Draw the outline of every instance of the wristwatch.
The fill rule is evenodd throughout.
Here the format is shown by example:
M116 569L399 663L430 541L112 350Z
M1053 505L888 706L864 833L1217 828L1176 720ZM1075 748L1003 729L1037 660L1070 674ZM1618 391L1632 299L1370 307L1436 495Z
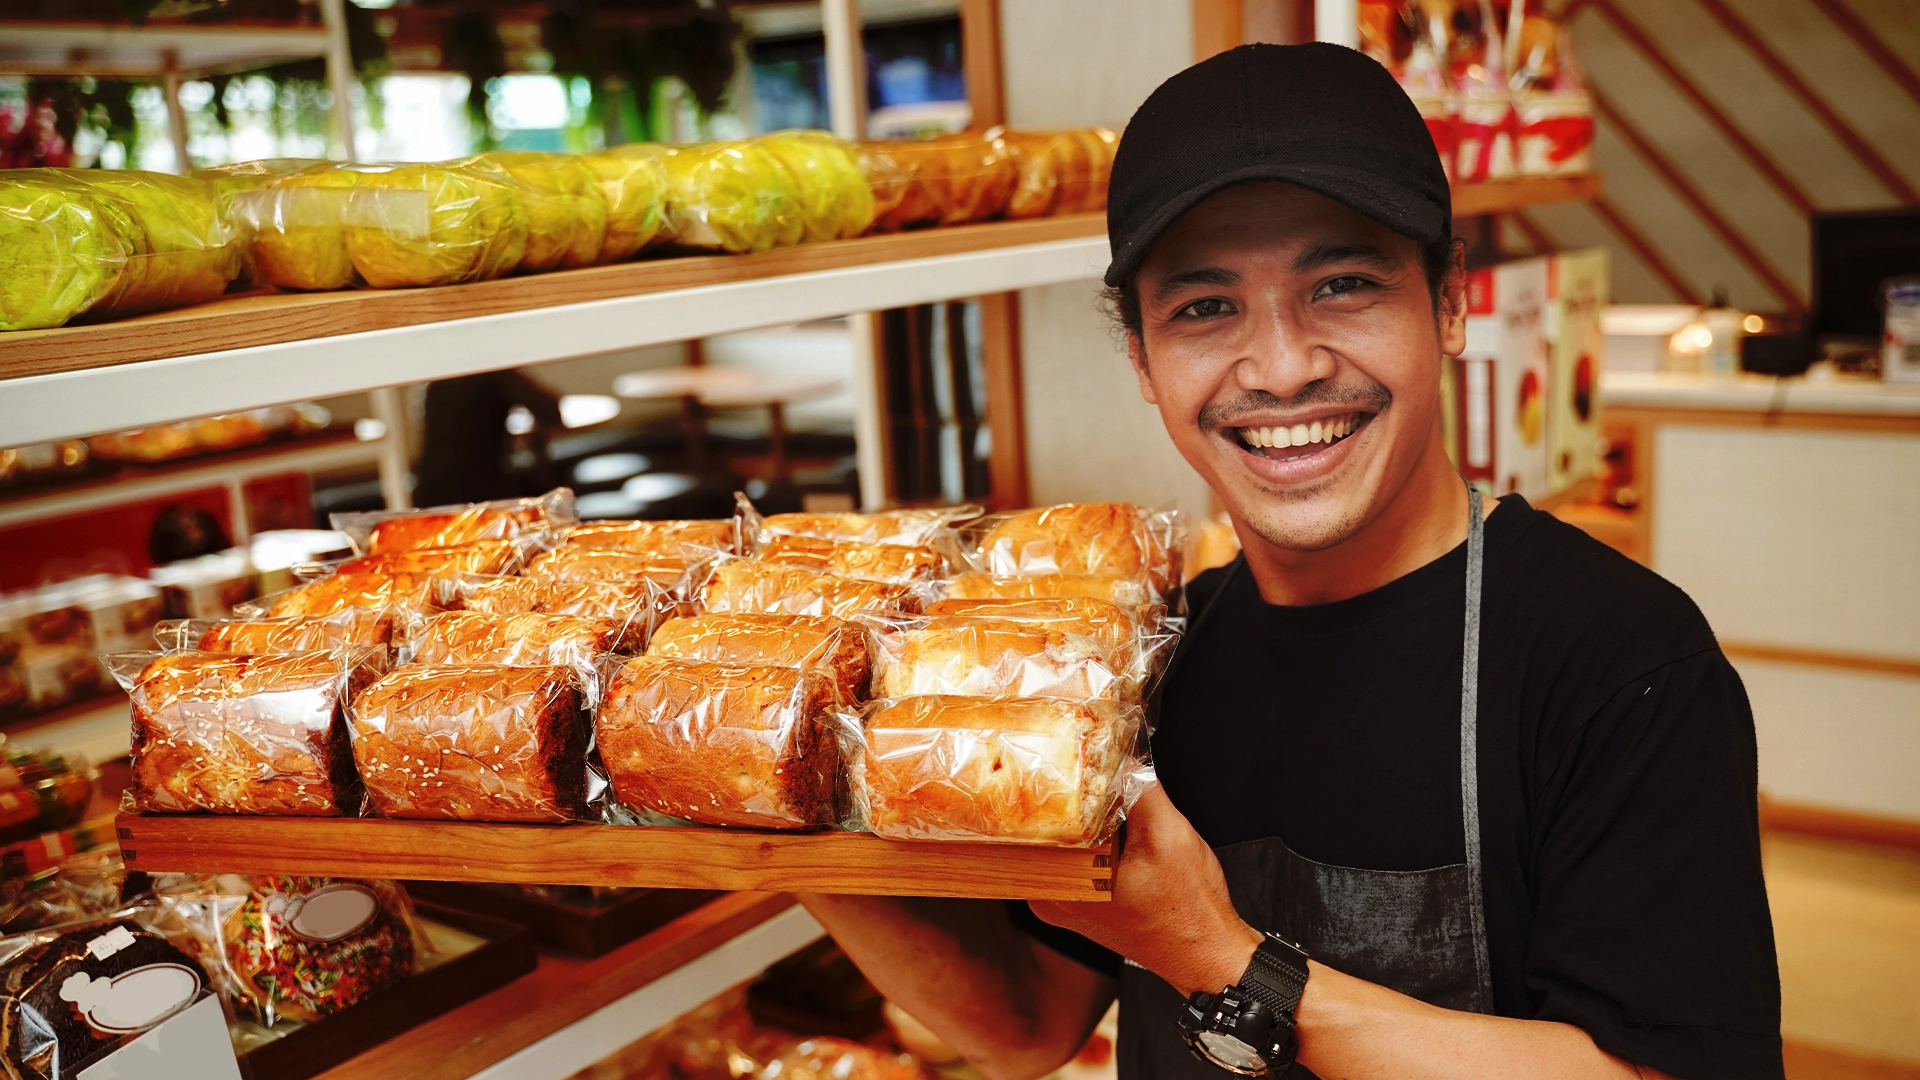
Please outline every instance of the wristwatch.
M1297 1056L1296 1010L1308 979L1307 954L1298 946L1267 932L1238 983L1215 994L1200 992L1191 995L1176 1021L1179 1032L1196 1057L1227 1071L1241 1076L1258 1077L1285 1072Z

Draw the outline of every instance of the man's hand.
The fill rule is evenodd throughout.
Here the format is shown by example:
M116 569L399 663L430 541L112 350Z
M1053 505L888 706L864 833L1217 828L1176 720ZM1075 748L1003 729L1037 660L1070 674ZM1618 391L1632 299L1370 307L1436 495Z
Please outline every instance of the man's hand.
M1242 920L1232 905L1217 856L1156 784L1139 799L1126 820L1125 851L1113 879L1111 902L1032 902L1031 907L1043 921L1077 932L1160 975L1184 996L1198 991L1217 992L1238 982L1263 936Z

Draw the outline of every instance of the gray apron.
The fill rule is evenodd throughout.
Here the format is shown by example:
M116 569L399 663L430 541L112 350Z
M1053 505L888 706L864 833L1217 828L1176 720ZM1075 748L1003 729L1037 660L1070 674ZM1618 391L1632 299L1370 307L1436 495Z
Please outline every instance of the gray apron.
M1216 848L1236 911L1250 926L1300 943L1313 959L1337 970L1448 1009L1488 1013L1493 1002L1483 906L1477 788L1477 693L1484 536L1480 494L1472 489L1470 499L1460 733L1461 794L1465 827L1465 862L1424 871L1379 871L1327 865L1296 854L1277 836ZM1117 1061L1120 1080L1219 1080L1227 1073L1195 1058L1176 1032L1175 1017L1184 999L1158 976L1129 962L1122 969L1119 991L1121 1013ZM1202 645L1212 610L1246 565L1240 560L1230 569L1215 602L1197 615L1180 652ZM1314 1076L1297 1064L1286 1074L1295 1080ZM1176 654L1165 677L1170 681L1181 657Z

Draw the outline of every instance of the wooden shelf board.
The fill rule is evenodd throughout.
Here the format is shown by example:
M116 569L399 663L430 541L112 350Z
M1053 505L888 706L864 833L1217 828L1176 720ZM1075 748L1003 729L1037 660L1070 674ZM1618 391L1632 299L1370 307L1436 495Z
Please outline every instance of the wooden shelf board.
M1504 213L1534 205L1559 202L1591 200L1600 196L1603 187L1597 173L1562 177L1541 177L1460 185L1452 188L1452 212L1457 217Z
M891 262L968 254L1006 247L1102 236L1104 215L1078 214L1042 219L952 227L802 245L757 254L671 257L435 288L298 293L257 292L226 297L207 304L111 322L0 334L0 379L63 372L141 361L247 348L593 301Z
M127 867L148 872L279 873L325 876L713 889L736 891L824 891L836 893L1098 901L1110 899L1112 848L1076 849L1010 844L889 840L862 833L780 833L751 830L583 825L553 826L402 820L127 814L116 825Z
M542 954L537 971L324 1072L315 1080L464 1080L615 1003L794 907L793 897L784 894L738 893L722 897L598 959L581 959ZM687 1000L681 1011L699 1004L699 1000ZM648 1033L635 1029L632 1040ZM762 966L780 957L766 956Z

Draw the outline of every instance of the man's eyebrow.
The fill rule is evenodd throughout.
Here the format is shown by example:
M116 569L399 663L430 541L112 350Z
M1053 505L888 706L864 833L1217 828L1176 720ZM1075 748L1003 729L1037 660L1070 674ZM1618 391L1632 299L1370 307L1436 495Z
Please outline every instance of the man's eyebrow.
M1358 262L1382 271L1392 271L1401 268L1401 261L1382 249L1364 242L1346 241L1328 241L1308 246L1295 257L1293 267L1294 273L1307 273L1340 263Z
M1153 291L1153 297L1156 302L1162 302L1187 287L1197 285L1227 287L1238 285L1242 279L1238 273L1221 267L1202 267L1172 274L1158 282Z

